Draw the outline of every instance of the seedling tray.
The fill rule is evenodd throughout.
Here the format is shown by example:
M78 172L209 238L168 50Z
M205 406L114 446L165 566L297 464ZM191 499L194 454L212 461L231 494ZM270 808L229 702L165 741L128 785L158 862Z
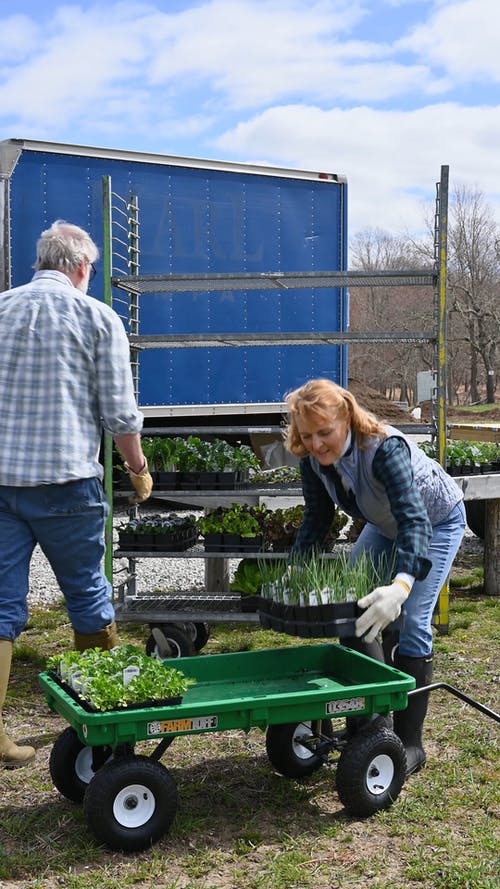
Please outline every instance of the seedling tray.
M180 667L185 675L196 679L196 684L188 689L179 705L157 706L140 709L90 713L70 697L47 672L40 674L39 680L50 709L62 715L75 730L83 744L92 746L107 745L113 748L120 744L136 744L139 740L235 729L249 730L255 726L264 730L266 726L351 715L384 714L407 707L407 693L415 687L414 679L395 669L337 644L319 644L248 652L181 658Z

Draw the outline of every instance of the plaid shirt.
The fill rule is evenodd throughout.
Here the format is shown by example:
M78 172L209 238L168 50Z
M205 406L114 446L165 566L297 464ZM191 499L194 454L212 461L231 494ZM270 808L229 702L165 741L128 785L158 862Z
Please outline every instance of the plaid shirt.
M121 320L108 306L74 288L67 276L57 271L46 270L35 273L31 283L0 294L0 484L11 486L34 486L104 476L98 458L103 428L114 435L140 432L144 418L136 406L131 375L128 340Z
M384 486L391 510L397 525L395 573L404 572L418 579L424 579L431 566L427 553L432 534L432 526L420 492L414 482L409 449L403 439L393 437L385 439L376 451L372 466L374 476ZM304 520L297 536L294 551L305 551L322 543L332 521L336 507L321 480L312 469L309 458L305 457L300 462L300 467L305 505ZM354 518L363 518L356 502L356 491L346 492L334 467L326 467L326 472L334 477L337 494L342 510Z

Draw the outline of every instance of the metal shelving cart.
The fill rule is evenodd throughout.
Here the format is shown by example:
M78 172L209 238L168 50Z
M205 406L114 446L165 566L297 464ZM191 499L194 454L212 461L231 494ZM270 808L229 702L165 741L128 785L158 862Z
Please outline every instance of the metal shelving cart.
M133 377L138 392L140 351L150 349L223 348L292 345L343 345L351 343L433 343L436 357L436 397L431 425L410 428L428 431L436 438L441 462L445 461L446 423L445 354L448 167L441 167L441 180L437 183L434 242L434 262L432 268L410 270L323 272L191 274L140 275L139 209L136 197L127 200L112 192L110 176L103 179L104 227L105 300L122 316L129 331ZM194 334L186 335L166 334L140 335L140 299L148 294L246 290L269 290L292 291L298 288L362 287L419 286L432 287L434 292L435 321L433 330L366 333L328 331L309 333ZM113 555L128 559L128 570L115 588L117 619L121 621L143 621L162 630L167 624L170 632L177 625L182 636L174 632L176 647L186 641L186 653L204 636L206 621L257 621L257 615L242 611L240 597L231 596L222 586L226 586L228 558L243 558L241 553L208 553L192 550L181 554L167 553L164 557L205 558L206 589L203 594L181 591L157 595L137 590L136 560L159 554L118 551ZM448 625L447 590L443 588L435 621L438 628L445 633ZM112 492L112 442L108 437L105 449L105 488ZM106 570L109 580L113 575L112 515L107 526ZM249 501L260 493L250 488L230 498ZM301 496L298 488L278 491L280 496ZM177 492L161 492L165 498L174 497L181 504L184 493ZM283 554L258 553L251 556L260 558L287 557ZM197 494L185 491L185 504L193 504ZM212 492L213 502L220 501L225 492Z

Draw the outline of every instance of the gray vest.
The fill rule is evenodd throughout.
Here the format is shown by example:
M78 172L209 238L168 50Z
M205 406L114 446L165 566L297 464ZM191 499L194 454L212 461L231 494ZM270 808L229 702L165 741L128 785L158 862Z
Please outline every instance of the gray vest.
M390 505L384 486L373 476L372 465L376 451L384 439L380 437L370 437L366 439L366 448L360 449L354 434L351 450L337 461L335 466L346 489L353 492L360 511L366 520L375 525L388 539L395 539L397 535L397 525L391 512ZM438 462L426 456L422 450L394 427L385 425L389 437L397 437L403 439L409 447L415 483L421 495L432 525L438 525L463 498L461 490ZM339 506L333 480L321 472L321 464L310 454L311 466L326 488L333 501Z

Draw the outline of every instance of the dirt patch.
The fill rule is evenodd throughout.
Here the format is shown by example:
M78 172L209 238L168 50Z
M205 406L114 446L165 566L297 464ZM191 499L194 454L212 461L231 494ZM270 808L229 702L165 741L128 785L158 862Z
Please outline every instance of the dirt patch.
M450 422L475 423L479 423L500 422L500 405L492 405L490 409L478 413L477 411L463 407L459 408L448 405L446 409L447 420ZM431 402L425 402L420 405L422 412L422 421L428 421L431 417Z
M360 405L366 410L371 412L381 421L393 424L415 424L419 422L414 419L409 411L404 410L388 399L378 391L372 388L363 382L351 378L348 383L348 389L354 396Z
M409 411L405 411L382 394L361 381L351 378L348 383L348 388L363 408L376 415L380 420L392 423L411 424L425 423L430 421L432 416L432 405L430 401L421 403L421 421L415 420ZM490 409L479 412L472 409L468 411L466 407L459 408L448 405L446 409L447 418L448 422L479 423L500 422L500 405L492 405Z

